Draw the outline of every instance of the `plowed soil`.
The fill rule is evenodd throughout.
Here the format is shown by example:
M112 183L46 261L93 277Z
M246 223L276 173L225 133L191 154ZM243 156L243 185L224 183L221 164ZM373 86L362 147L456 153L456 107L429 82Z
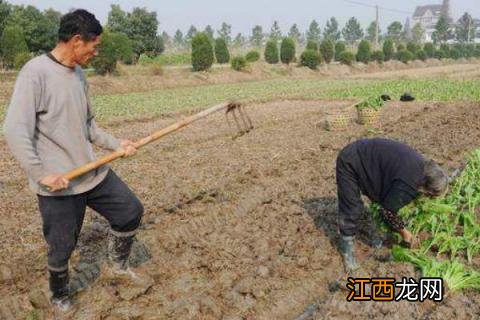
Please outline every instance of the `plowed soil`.
M385 136L410 144L425 155L438 161L449 170L461 165L466 152L475 148L480 140L480 104L389 103L382 111L380 122L371 129L353 122L346 130L325 131L323 121L349 103L340 101L280 101L246 107L255 124L254 130L235 141L223 115L218 114L198 122L139 151L137 156L117 162L111 166L134 190L145 205L146 211L131 262L153 279L153 285L138 292L126 285L95 279L103 265L107 225L90 211L70 267L81 279L88 272L85 288L76 295L77 308L66 318L75 319L297 319L334 319L475 319L480 315L480 296L477 292L447 293L443 302L347 302L346 280L341 259L337 251L335 161L337 153L348 143L362 137ZM42 294L47 289L46 250L42 235L41 222L34 195L28 190L23 172L8 152L5 142L1 140L0 145L0 268L0 318L20 319L35 314L38 319L53 319ZM388 252L381 256L368 245L372 227L367 214L356 247L362 267L356 276L371 277L420 277L411 265L389 261ZM154 120L111 124L107 129L120 137L138 139L185 116L185 114L171 114Z

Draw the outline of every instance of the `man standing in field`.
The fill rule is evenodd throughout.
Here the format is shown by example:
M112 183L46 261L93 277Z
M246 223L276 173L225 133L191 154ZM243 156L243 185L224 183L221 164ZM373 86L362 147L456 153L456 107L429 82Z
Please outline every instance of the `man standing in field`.
M361 193L380 205L380 214L393 230L400 233L405 243L411 247L413 241L411 233L406 229L402 220L396 213L421 194L433 197L442 194L448 186L448 178L440 166L431 160L427 160L421 155L409 146L392 140L375 138L359 140L346 146L337 157L336 170L336 176L338 192L338 215L339 227L341 235L340 248L347 271L355 270L357 266L353 248L355 235L357 230L357 223L364 209L361 197Z
M77 10L62 16L59 28L59 42L51 52L34 58L23 67L18 76L4 125L5 137L11 151L26 172L31 190L37 194L39 207L43 223L43 233L48 245L48 268L52 304L60 310L68 310L72 304L69 289L69 260L77 242L87 205L108 220L111 228L109 240L109 258L112 270L117 274L132 274L127 263L134 237L143 213L143 205L122 180L106 165L70 182L60 175L95 159L92 144L111 150L122 149L128 157L137 151L130 140L119 140L98 127L92 114L86 79L80 66L86 64L97 55L97 47L101 41L102 28L95 16L84 10Z

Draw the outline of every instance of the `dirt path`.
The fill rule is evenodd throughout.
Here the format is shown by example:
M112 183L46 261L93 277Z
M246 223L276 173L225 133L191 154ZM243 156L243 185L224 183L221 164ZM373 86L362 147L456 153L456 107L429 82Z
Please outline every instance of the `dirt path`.
M329 292L329 284L341 275L342 264L336 248L334 161L338 152L347 143L363 136L386 136L406 142L450 168L459 165L465 151L475 148L480 137L480 105L408 104L392 103L383 110L381 124L374 131L353 123L347 131L328 132L320 124L327 114L345 104L331 101L282 101L247 107L257 126L253 132L234 141L229 138L230 131L222 115L216 115L146 148L136 157L116 163L113 167L132 187L145 204L146 212L134 259L155 281L150 290L132 296L130 288L99 281L77 295L79 308L71 319L294 319L312 304L316 304L316 319L386 318L401 319L468 319L479 313L480 294L469 292L446 298L442 304L424 303L347 303L345 290ZM23 174L8 153L2 140L0 144L0 204L0 243L1 305L18 305L19 314L31 308L32 289L46 290L46 249L41 236L40 221L34 198L27 190ZM90 214L71 265L79 270L90 264L101 264L104 254L105 224ZM368 228L366 224L358 249L363 267L359 275L368 276L418 277L412 266L381 261L372 256L373 251L368 245ZM162 119L118 125L108 128L119 136L127 132L130 138L138 138L183 116L173 115Z

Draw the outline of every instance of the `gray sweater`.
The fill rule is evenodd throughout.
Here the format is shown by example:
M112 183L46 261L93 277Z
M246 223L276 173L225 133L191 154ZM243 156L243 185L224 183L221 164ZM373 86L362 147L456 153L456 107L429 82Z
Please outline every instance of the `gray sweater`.
M105 177L109 169L105 166L71 181L68 189L58 192L50 193L39 184L40 180L48 175L65 173L75 168L95 160L92 143L107 149L114 150L120 147L120 141L98 127L93 118L88 92L88 86L82 70L79 66L72 68L64 66L44 54L29 61L21 70L17 79L4 124L4 134L10 150L28 175L30 188L35 193L46 196L72 195L82 193L90 190L100 183Z

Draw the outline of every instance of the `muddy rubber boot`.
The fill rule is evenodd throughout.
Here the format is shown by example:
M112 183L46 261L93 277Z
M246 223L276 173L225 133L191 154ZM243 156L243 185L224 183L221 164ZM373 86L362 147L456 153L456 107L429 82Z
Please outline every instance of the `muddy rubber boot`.
M109 262L107 268L102 273L99 279L105 280L112 285L117 286L121 299L130 300L144 293L152 287L154 283L153 279L146 273L138 268L132 269L129 265L128 260L134 239L134 236L120 237L110 233L108 245L108 258Z
M71 310L73 305L73 302L70 295L69 284L69 275L68 270L58 272L56 271L49 270L50 275L49 282L50 291L52 292L52 296L50 299L51 304L56 311L67 312Z
M136 282L150 281L149 277L139 270L134 270L130 267L128 262L134 240L135 236L118 236L110 233L108 241L108 256L109 264L107 272L111 278L114 277L119 279L128 279L132 280Z
M129 258L135 235L127 236L118 236L111 233L108 239L108 256L109 262L112 268L120 272L124 272L129 269L128 262L128 258Z
M351 272L359 268L354 253L354 236L341 236L339 248L344 260L345 270L347 272Z

